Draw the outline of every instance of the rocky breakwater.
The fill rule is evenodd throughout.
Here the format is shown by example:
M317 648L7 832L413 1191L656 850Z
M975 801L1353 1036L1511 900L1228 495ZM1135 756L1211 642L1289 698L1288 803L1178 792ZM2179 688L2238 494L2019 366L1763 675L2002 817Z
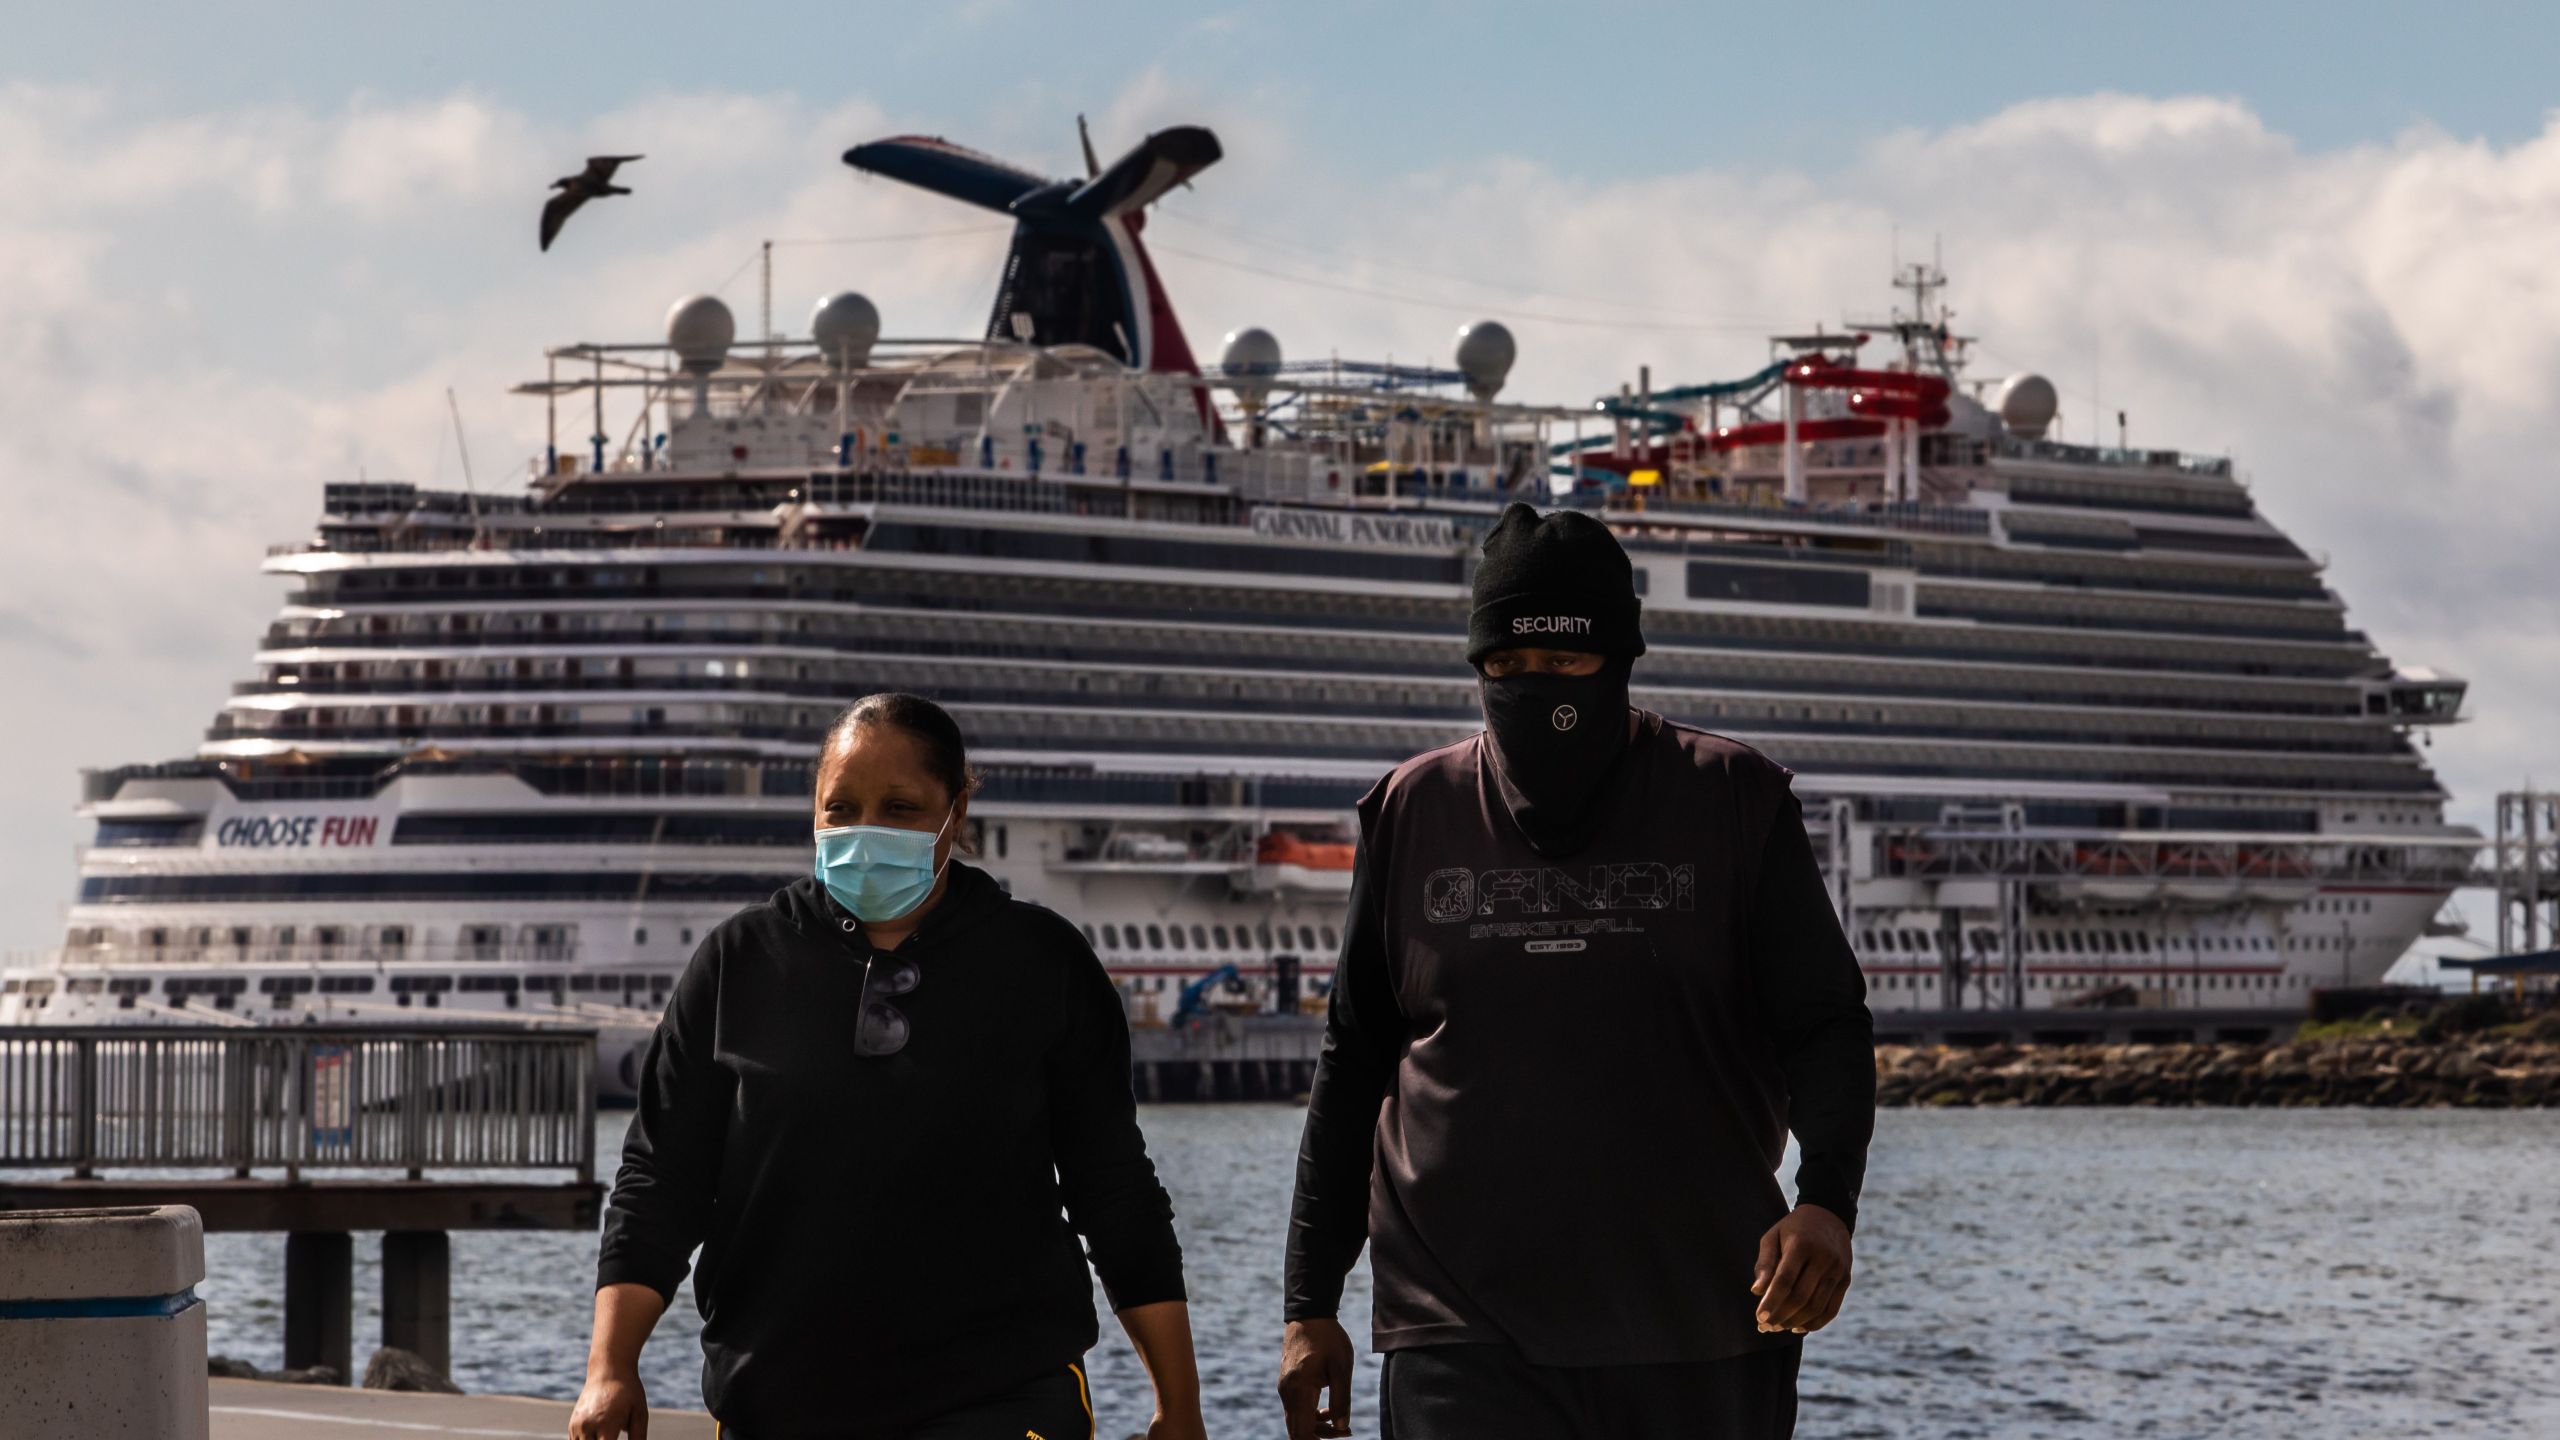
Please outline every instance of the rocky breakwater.
M2293 1041L2259 1044L2135 1044L1908 1048L1878 1047L1879 1104L1894 1106L1993 1106L2544 1107L2560 1105L2560 1015L2529 1023L2463 1031L2406 1019L2310 1029Z

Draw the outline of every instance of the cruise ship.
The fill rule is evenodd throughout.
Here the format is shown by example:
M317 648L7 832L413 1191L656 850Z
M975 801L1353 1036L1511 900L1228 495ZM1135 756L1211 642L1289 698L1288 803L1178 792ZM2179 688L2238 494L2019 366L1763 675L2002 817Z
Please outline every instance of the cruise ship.
M1140 238L1147 205L1219 158L1207 130L1171 129L1078 179L1041 177L942 141L906 136L849 151L850 165L1012 216L1018 229L982 339L883 339L879 309L851 291L821 301L804 336L743 337L718 298L678 302L660 339L555 347L519 393L545 411L549 440L520 488L326 483L315 533L264 558L286 593L242 680L189 756L87 773L79 811L92 824L60 947L0 977L0 1023L261 1022L495 1014L606 1026L608 1091L704 933L809 868L811 758L840 706L881 688L934 696L963 722L982 778L968 836L977 864L1081 925L1145 1027L1205 1010L1314 1011L1327 988L1348 881L1351 802L1391 764L1480 727L1462 640L1475 547L1506 502L1580 506L1610 523L1634 559L1648 642L1635 703L1748 742L1789 766L1878 1011L2118 1005L2302 1008L2313 988L2373 981L2424 931L2479 849L2417 747L2426 729L2459 719L2463 682L2389 661L2224 458L2060 443L2049 381L1970 377L1931 267L1909 267L1890 319L1773 339L1762 369L1710 385L1630 383L1595 402L1534 405L1503 396L1516 344L1497 322L1462 330L1450 369L1288 359L1270 332L1239 331L1214 366L1198 365Z

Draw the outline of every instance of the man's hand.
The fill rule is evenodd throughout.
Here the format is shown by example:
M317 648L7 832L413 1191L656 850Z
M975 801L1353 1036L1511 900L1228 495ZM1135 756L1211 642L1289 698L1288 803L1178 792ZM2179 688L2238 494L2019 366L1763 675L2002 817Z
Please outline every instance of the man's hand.
M570 1420L567 1432L570 1440L620 1440L626 1433L634 1440L647 1440L648 1418L644 1389L636 1373L620 1373L591 1368Z
M1805 1334L1821 1329L1836 1317L1851 1280L1852 1248L1848 1228L1835 1214L1819 1206L1801 1205L1765 1233L1759 1246L1751 1292L1760 1298L1756 1316L1760 1331Z
M1349 1392L1355 1356L1349 1337L1335 1318L1313 1318L1290 1322L1285 1331L1281 1372L1278 1384L1288 1440L1318 1440L1349 1435ZM1319 1407L1319 1395L1329 1392L1329 1403Z

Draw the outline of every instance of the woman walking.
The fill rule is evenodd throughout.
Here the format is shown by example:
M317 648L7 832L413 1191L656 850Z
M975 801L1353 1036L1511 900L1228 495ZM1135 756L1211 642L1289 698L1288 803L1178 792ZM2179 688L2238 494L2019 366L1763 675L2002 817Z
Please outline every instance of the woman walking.
M1198 1440L1203 1429L1173 1213L1134 1120L1126 1021L1113 985L1074 925L1043 907L1010 899L986 872L954 860L973 784L958 727L939 706L910 694L873 694L843 712L824 741L814 782L815 872L715 929L684 971L653 1042L604 1229L588 1377L569 1426L573 1440L645 1436L646 1408L636 1358L698 1247L705 1398L726 1439L1090 1440L1094 1423L1081 1360L1098 1336L1081 1234L1113 1307L1155 1382L1154 1440Z

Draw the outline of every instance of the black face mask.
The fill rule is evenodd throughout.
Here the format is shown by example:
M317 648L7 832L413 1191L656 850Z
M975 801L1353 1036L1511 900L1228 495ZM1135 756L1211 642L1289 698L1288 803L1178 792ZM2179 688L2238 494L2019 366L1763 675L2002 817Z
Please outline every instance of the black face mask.
M1535 849L1543 855L1568 855L1588 843L1602 807L1602 781L1626 747L1630 661L1613 657L1596 673L1580 676L1525 672L1496 679L1480 676L1480 688L1497 783L1507 807Z

